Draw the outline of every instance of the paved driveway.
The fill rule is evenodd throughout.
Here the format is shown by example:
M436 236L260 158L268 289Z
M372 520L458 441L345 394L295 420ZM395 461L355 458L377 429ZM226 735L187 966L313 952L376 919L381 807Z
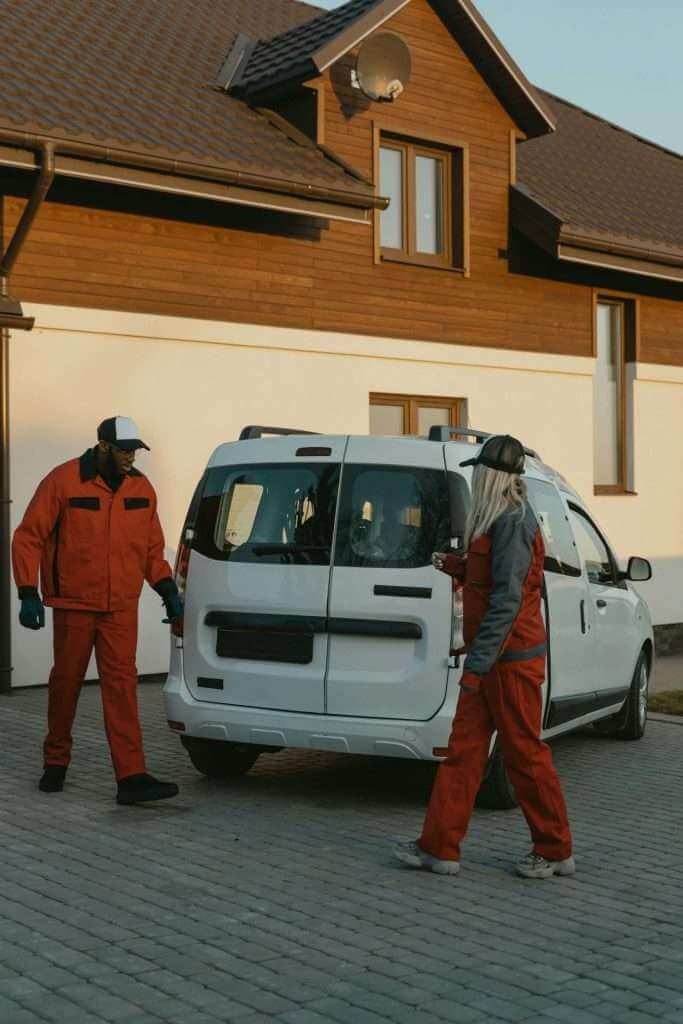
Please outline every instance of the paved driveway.
M46 1020L69 1024L236 1021L246 1024L277 1020L291 1024L426 1024L505 1021L638 1024L683 1020L683 726L652 721L642 743L617 743L588 731L554 743L555 756L566 788L580 871L575 878L526 883L510 874L510 864L529 844L519 812L478 812L474 817L461 876L451 879L404 870L387 855L393 838L416 836L434 771L425 765L290 752L263 758L248 777L233 784L213 784L198 776L164 726L159 687L145 684L140 691L151 768L181 783L180 798L149 809L116 807L95 687L83 691L75 762L63 795L43 795L36 791L46 691L26 691L0 700L1 841L0 908L0 1023L27 1024Z

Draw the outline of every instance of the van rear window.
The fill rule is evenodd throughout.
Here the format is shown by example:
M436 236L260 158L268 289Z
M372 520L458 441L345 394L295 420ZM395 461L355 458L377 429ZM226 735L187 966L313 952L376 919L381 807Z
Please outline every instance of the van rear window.
M335 565L380 568L412 568L428 564L434 551L449 547L451 535L451 520L447 476L444 470L371 464L345 466L343 478L335 561Z
M214 468L208 471L197 518L192 548L215 560L266 564L329 565L330 561L340 470L339 464L298 463L246 465Z

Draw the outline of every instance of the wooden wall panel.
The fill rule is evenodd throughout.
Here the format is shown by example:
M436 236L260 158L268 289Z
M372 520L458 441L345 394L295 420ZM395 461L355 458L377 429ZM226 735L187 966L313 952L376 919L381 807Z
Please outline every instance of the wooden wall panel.
M323 230L299 220L294 225L273 214L238 211L209 204L142 198L135 212L113 191L106 209L65 200L58 188L41 210L13 276L12 291L27 301L297 327L575 355L592 355L591 289L585 285L511 274L499 251L507 249L511 121L425 0L415 0L385 27L402 35L412 48L413 70L410 86L395 104L371 104L349 86L350 57L340 63L323 78L326 145L369 177L373 175L373 122L377 117L397 132L424 138L452 137L467 145L470 159L470 277L438 269L376 262L372 228L335 222ZM683 363L683 307L673 302L643 300L643 360ZM14 228L25 201L8 194L4 199L5 235Z
M643 362L679 366L683 365L683 303L679 302L643 297L640 301L640 343L639 360Z

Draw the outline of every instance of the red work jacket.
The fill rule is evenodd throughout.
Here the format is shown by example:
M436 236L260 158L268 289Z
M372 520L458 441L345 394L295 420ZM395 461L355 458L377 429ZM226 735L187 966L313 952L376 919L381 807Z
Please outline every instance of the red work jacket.
M115 493L98 474L95 451L91 449L82 456L57 467L41 482L13 538L12 555L15 581L18 588L37 587L39 574L44 603L52 607L103 612L119 610L138 598L145 580L152 586L173 575L164 557L164 538L158 517L156 493L148 480L136 470L125 476Z
M507 513L499 518L488 533L477 538L470 545L466 560L449 555L443 569L463 585L463 630L467 653L464 670L479 676L487 675L498 660L509 661L529 660L546 654L546 632L542 614L542 596L545 550L541 532L531 506L527 505L523 517L516 513Z

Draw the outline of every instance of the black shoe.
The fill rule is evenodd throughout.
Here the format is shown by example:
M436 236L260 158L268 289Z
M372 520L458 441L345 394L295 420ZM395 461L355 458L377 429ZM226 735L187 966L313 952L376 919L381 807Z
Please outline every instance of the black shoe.
M138 803L156 801L170 798L176 796L179 791L177 784L160 781L148 774L135 774L119 780L116 800L118 804L129 805Z
M46 765L42 776L39 783L39 789L44 792L61 792L63 789L67 769L66 766L52 765Z

